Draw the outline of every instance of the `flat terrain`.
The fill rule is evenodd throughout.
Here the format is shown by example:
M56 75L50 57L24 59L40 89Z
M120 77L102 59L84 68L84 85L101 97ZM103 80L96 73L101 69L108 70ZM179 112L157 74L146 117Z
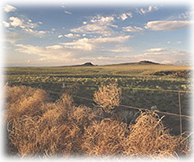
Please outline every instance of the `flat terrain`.
M182 114L189 115L190 92L191 84L191 67L187 66L163 65L153 65L128 64L124 65L91 66L53 67L13 67L5 68L4 74L5 76L5 83L11 86L18 85L24 85L43 89L49 93L50 97L53 101L57 100L64 92L71 94L76 105L82 104L91 107L95 104L91 101L85 99L93 99L93 93L97 90L100 85L105 85L111 83L118 83L118 85L122 90L121 104L123 105L134 106L140 108L150 109L152 106L156 106L158 110L178 114L179 112L179 104L178 93L180 90L181 98ZM178 134L179 132L179 117L171 116L166 115L164 121L167 127L171 128L173 133ZM187 119L183 119L183 130L187 130L189 121Z

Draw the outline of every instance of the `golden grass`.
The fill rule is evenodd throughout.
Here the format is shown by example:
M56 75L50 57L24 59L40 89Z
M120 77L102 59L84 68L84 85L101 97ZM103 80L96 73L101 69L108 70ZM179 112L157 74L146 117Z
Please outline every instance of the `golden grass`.
M148 112L141 113L139 117L136 119L136 123L132 125L130 125L130 132L126 139L123 141L124 153L125 154L131 156L144 156L153 157L157 156L162 157L174 157L178 155L179 154L185 153L186 154L189 150L188 151L187 144L182 140L185 139L181 136L179 137L170 135L170 133L168 129L166 129L162 123L162 118L159 118L159 117L156 113L148 111Z
M74 107L72 97L66 94L62 95L60 99L53 103L49 101L47 95L43 90L23 86L19 87L6 87L6 120L10 145L9 146L14 145L21 156L36 156L40 155L47 156L61 155L65 156L78 155L84 155L103 156L114 155L142 157L176 157L181 154L186 155L190 152L188 145L187 140L184 136L172 136L162 123L162 119L155 113L151 112L145 112L140 114L135 123L128 126L126 123L110 118L104 118L103 112L96 108L89 108L85 106L75 106Z
M34 116L39 115L40 115L45 112L43 105L48 99L48 96L45 91L44 91L40 89L36 89L29 87L22 86L20 87L14 86L16 87L7 87L6 90L6 95L5 93L6 99L6 120L10 121L16 117L20 117L24 115Z
M109 119L103 119L100 123L96 122L96 121L92 123L92 125L85 129L83 136L84 140L85 139L83 144L82 147L85 153L89 155L101 156L104 155L118 155L122 153L123 151L123 147L121 144L126 137L128 133L128 131L127 124L119 122L115 120Z
M102 107L105 112L110 113L111 113L112 110L117 106L119 106L120 102L121 89L116 86L118 85L114 84L110 84L108 85L99 87L98 92L97 90L94 94L94 101L101 107Z

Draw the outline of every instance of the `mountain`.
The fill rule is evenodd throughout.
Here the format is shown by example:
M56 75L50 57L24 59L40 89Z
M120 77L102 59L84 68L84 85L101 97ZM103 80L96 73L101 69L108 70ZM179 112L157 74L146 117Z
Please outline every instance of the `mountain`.
M136 62L126 63L122 63L116 64L104 65L106 66L119 65L160 65L160 64L155 62L144 60L142 61Z
M94 66L91 62L87 62L81 65L82 66Z
M155 62L149 61L143 60L145 61L141 61L136 64L140 64L143 65L152 64L156 65L160 64Z

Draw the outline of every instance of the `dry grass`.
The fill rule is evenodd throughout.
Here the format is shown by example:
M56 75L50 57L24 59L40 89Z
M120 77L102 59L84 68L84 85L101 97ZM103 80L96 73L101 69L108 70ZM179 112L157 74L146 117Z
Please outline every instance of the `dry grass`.
M62 95L60 99L53 103L49 101L47 95L43 90L30 88L31 87L20 86L22 87L7 87L6 96L6 119L10 146L14 145L21 156L36 156L40 154L44 156L59 155L67 156L80 154L83 155L105 156L110 155L133 156L139 157L143 156L154 157L176 157L182 154L187 155L189 151L187 139L182 136L174 136L170 135L169 130L164 127L161 120L158 115L152 112L148 112L140 113L140 115L137 119L135 124L127 126L127 124L118 120L109 118L104 118L103 112L100 109L90 108L83 106L74 107L72 97L66 94ZM111 101L105 104L110 110L119 103L118 97L120 93L118 89L108 87L100 89L99 94L96 92L97 97L101 93L105 92L105 96L109 94L112 89L117 95L117 100L115 101L108 97L104 101L111 99Z
M43 114L45 111L43 104L48 100L48 96L45 91L44 91L40 89L36 89L29 87L22 86L20 87L14 86L16 87L7 87L6 90L6 95L5 93L6 99L6 120L10 121L11 120L17 117L20 117L24 115L33 116L35 116Z
M85 140L82 146L82 149L83 147L85 153L89 155L101 156L104 155L118 155L122 153L123 151L123 147L121 144L125 138L128 133L128 131L127 124L118 122L118 121L110 119L105 119L100 122L100 123L95 121L95 122L92 123L92 125L85 129L85 131L83 137Z
M120 102L120 98L121 92L120 88L118 88L116 84L110 84L108 85L99 87L98 92L97 90L94 94L94 100L99 106L103 108L105 112L109 113L117 106L119 106Z
M183 140L182 136L178 137L170 135L169 130L165 128L163 124L162 123L162 118L159 118L159 117L156 113L148 111L148 112L141 113L139 117L136 119L136 123L132 125L130 125L130 131L129 135L124 141L122 145L123 145L124 149L124 154L132 156L143 156L153 157L157 156L162 157L174 157L178 155L179 154L185 154L189 151L187 147L187 145Z

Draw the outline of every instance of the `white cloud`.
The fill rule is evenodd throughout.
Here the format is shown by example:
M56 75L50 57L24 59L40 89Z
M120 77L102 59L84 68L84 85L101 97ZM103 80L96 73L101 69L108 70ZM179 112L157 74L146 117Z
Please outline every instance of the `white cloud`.
M81 36L78 34L74 34L70 33L63 36L66 36L64 37L71 38L77 38Z
M72 14L72 13L68 11L63 11L67 14Z
M84 38L86 39L81 39L75 42L69 42L69 44L64 43L60 45L54 45L43 47L36 46L30 45L19 44L15 44L16 50L18 52L22 52L20 53L27 54L37 56L36 60L31 60L31 62L41 62L41 66L42 65L48 62L51 62L55 64L63 64L61 65L70 64L79 64L87 61L91 61L95 64L105 64L118 63L135 62L143 60L148 60L161 63L175 62L180 61L189 60L190 54L188 53L189 52L176 50L172 51L168 50L164 51L159 50L151 50L152 52L148 52L141 54L136 54L134 55L128 54L125 55L116 53L124 53L131 52L131 49L125 46L118 45L117 44L115 49L109 50L110 51L104 51L105 53L99 55L99 50L86 51L82 51L79 49L83 49L83 45L89 46L87 45L92 46L92 50L97 45L102 43L106 41L99 41L99 39L90 39ZM106 55L106 52L113 52L115 52L110 54ZM111 42L114 40L106 38L110 41ZM86 50L89 47L85 47ZM29 58L27 59L30 59L30 55Z
M117 48L110 50L109 51L117 53L127 53L132 51L131 48L123 46L118 45L118 46L115 47Z
M139 8L141 9L137 8L136 7L136 12L140 14L140 15L144 15L151 12L159 10L158 9L158 7L156 6L148 6L148 8Z
M111 27L116 28L118 28L118 25L113 24L112 26L111 24Z
M136 62L144 60L149 60L154 62L163 63L174 63L178 61L180 61L189 60L190 54L184 51L166 51L164 52L159 54L153 53L147 53L132 55L126 54L128 55L123 55L105 56L99 56L91 58L86 58L91 61L91 60L95 62L95 64L106 64L119 63Z
M152 49L147 49L144 51L151 52L160 52L168 50L165 48L150 48Z
M131 12L129 12L121 14L119 17L116 18L120 19L120 18L124 21L125 20L129 17L131 17L132 19L133 16Z
M80 50L87 51L92 51L93 47L93 44L89 42L89 39L87 38L82 38L84 39L80 39L78 40L73 42L63 43L61 44L63 44L65 48L70 49Z
M3 21L4 26L8 28L10 27L14 27L14 28L18 27L22 29L22 31L23 31L34 36L41 36L46 34L47 33L49 32L47 31L40 30L36 30L34 29L40 25L37 25L42 23L37 22L39 23L32 23L32 20L27 18L28 17L23 16L23 18L15 17L11 17L9 18L9 22Z
M113 31L106 26L107 25L92 24L87 24L87 25L76 28L71 29L70 31L73 32L78 33L82 33L97 34L101 34L106 36L111 35L111 31Z
M4 41L9 42L12 44L13 44L18 41L26 38L25 37L25 36L20 33L8 31L6 31L5 36L5 38L3 38Z
M126 14L125 13L120 16L123 21L127 19L128 18Z
M9 26L10 28L10 23L9 23L5 21L3 21L3 25L8 28Z
M132 12L125 13L128 15L128 16L132 18L133 16Z
M92 51L97 45L102 44L118 42L123 42L131 37L128 34L127 36L123 36L111 37L106 37L102 38L104 37L92 38L91 39L85 38L79 39L76 41L66 43L62 43L65 47L65 48L81 50L88 51Z
M18 27L24 28L23 23L23 21L17 17L11 17L9 18L10 22L9 24L14 27L20 26Z
M60 45L53 45L51 46L46 46L46 49L56 49L54 50L58 49L60 49L64 48Z
M90 20L90 24L88 24L88 23L80 27L71 29L70 31L76 33L83 33L96 34L100 34L106 36L110 36L113 31L112 30L110 27L111 26L113 21L114 21L114 17L112 16L108 16L106 17L100 16L99 15L94 17Z
M135 26L129 26L121 28L125 31L130 32L136 32L144 30L143 29L143 28Z
M62 35L58 35L58 38L62 38L64 36Z
M91 19L92 24L93 23L97 23L103 25L101 24L105 25L110 24L113 20L114 22L114 17L112 16L108 16L106 17L100 16L99 15L94 17Z
M9 12L13 12L17 9L16 8L10 5L6 5L4 8L4 11L8 13Z
M15 50L15 51L26 54L34 55L38 56L38 59L36 60L41 61L39 60L44 61L42 60L49 61L61 61L61 59L64 63L69 58L71 58L71 52L67 51L64 49L59 45L55 45L44 47L35 46L27 44L15 44L16 49Z
M148 8L148 12L151 12L152 10L152 6L149 6Z
M87 24L86 20L85 22L84 20L83 24Z
M28 28L24 28L23 30L28 33L34 36L42 36L46 34L48 32L46 31L39 31L34 29Z
M190 21L170 21L164 20L162 21L151 21L146 24L145 27L147 29L158 31L163 30L170 31L182 28L192 24L194 22Z
M110 37L103 37L105 38L101 37L91 39L92 44L93 43L98 43L96 44L100 43L104 43L119 42L123 42L128 39L132 37L129 35L124 35L126 36L122 36Z

